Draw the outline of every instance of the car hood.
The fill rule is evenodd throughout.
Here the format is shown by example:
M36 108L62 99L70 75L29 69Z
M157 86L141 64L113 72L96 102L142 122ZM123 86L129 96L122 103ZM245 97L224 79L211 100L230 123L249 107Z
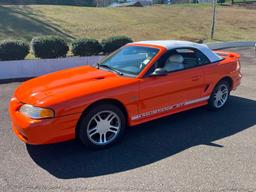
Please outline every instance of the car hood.
M113 88L115 86L120 86L124 83L132 79L133 78L122 77L112 72L99 69L89 66L83 66L64 70L45 75L32 79L21 84L16 90L14 95L20 102L27 103L38 106L44 106L50 98L53 102L54 98L58 102L72 98L77 97L88 94L101 91L105 89ZM120 81L121 78L124 81Z

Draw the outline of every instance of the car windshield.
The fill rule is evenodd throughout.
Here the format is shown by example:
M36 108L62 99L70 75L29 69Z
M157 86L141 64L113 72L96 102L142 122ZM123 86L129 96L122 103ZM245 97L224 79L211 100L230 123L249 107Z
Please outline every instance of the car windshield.
M130 76L135 76L139 74L145 67L155 56L158 53L159 49L147 47L139 46L127 46L118 50L104 59L99 63L99 67L104 68L117 72L119 72L119 74L126 74Z

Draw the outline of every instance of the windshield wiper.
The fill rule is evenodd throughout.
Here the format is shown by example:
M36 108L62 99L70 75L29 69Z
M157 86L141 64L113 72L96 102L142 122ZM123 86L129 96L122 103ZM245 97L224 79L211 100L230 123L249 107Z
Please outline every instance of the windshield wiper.
M110 70L115 72L120 75L123 75L123 73L116 69L104 64L99 64L97 63L98 68L102 67L105 68L109 69Z

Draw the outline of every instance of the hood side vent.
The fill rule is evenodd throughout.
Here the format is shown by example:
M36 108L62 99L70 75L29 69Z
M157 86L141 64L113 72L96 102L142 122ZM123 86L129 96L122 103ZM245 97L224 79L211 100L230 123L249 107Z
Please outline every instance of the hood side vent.
M106 78L102 76L103 77L98 77L94 78L97 80L101 80Z

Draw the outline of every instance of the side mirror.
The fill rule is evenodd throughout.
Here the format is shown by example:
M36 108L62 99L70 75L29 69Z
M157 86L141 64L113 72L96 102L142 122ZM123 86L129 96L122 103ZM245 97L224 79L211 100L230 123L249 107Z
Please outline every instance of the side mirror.
M156 77L157 76L165 76L169 73L163 68L158 68L154 70L154 71L150 76Z

